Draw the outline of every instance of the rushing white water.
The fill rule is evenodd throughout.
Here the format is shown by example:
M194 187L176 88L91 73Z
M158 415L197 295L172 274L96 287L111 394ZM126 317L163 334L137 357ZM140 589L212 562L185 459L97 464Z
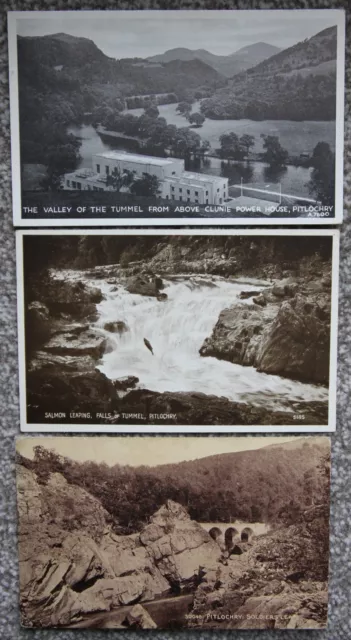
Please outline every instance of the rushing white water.
M258 372L252 367L246 367L211 357L201 357L199 351L206 337L210 336L222 310L234 304L243 288L243 282L234 282L219 278L209 279L204 276L186 276L171 280L164 280L167 300L159 301L155 298L128 293L123 286L108 285L106 281L89 281L95 286L100 286L105 298L98 306L99 318L96 325L99 330L105 333L111 343L111 350L103 356L99 368L109 379L117 379L126 376L138 376L139 387L159 392L200 392L271 409L294 410L293 403L300 401L327 401L328 393L324 387L302 383L278 376ZM121 335L108 332L102 328L106 322L124 321L129 329ZM264 284L245 284L245 290L262 289ZM144 338L149 341L153 349L153 355L145 345Z

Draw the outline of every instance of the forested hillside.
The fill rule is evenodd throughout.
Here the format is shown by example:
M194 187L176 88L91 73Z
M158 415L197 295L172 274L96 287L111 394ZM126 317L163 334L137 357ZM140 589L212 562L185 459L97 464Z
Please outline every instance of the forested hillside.
M150 467L135 467L116 465L111 467L91 461L80 463L59 455L42 447L36 447L34 461L20 457L19 462L36 472L41 482L46 483L50 473L59 472L72 484L83 488L97 498L112 517L117 531L124 532L139 530L159 506L169 499L175 500L186 507L191 517L201 522L226 522L238 519L254 522L283 523L297 522L301 514L312 505L321 504L328 492L328 472L329 446L326 438L312 439L301 438L296 446L290 448L289 443L274 447L267 447L256 450L218 455L187 462Z
M336 100L336 63L337 27L331 27L306 40L280 52L250 69L232 78L224 88L220 88L212 97L203 101L201 109L205 116L216 119L236 119L247 118L255 120L277 119L294 120L331 120L335 118Z

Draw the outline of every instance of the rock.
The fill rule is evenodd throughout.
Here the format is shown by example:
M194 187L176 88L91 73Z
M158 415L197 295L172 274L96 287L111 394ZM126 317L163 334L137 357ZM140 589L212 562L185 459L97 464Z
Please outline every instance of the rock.
M44 351L54 354L65 356L83 356L87 355L91 356L95 359L100 359L107 349L108 343L104 336L89 328L84 327L72 328L68 331L61 333L57 333L42 347Z
M251 304L237 303L230 308L222 311L210 337L206 338L200 350L200 355L205 356L210 356L236 363L251 366L255 366L255 361L257 348L260 341L260 337L266 326L271 324L277 312L276 307L271 305L259 310L255 304Z
M262 337L257 352L255 363L258 370L267 373L281 375L309 382L322 383L327 384L329 379L330 331L330 310L329 305L298 294L292 301L286 301L282 304L274 321Z
M184 507L168 499L166 504L150 519L150 524L144 528L140 535L140 540L145 547L149 556L153 559L161 573L172 586L180 590L195 584L203 567L210 566L218 560L220 553L218 546L204 529L196 522L191 520Z
M159 286L161 278L148 278L145 276L138 275L138 276L128 278L126 285L126 290L131 293L140 295L157 297L159 294L160 288Z
M113 385L115 389L125 391L129 389L135 388L135 387L139 382L139 378L135 376L125 376L127 377L117 379L113 381Z
M87 286L83 281L73 282L62 280L51 279L50 284L45 290L45 303L53 315L64 314L77 318L92 319L96 317L96 305L102 301L103 296L99 288Z
M253 290L249 291L242 291L239 296L240 299L247 299L251 298L255 296L259 296L261 292L256 290L257 291Z
M265 295L260 294L259 296L253 298L253 302L258 305L261 306L266 306L267 304L267 302L264 296Z
M274 285L272 289L272 293L277 297L281 297L281 298L285 297L286 293L285 290L285 286L282 284L278 284L278 283Z
M126 617L126 621L130 627L138 629L156 629L157 625L156 624L146 610L139 604L133 607L128 613Z
M117 408L118 399L116 391L112 383L104 374L97 370L79 372L75 371L71 373L65 371L64 376L61 371L49 370L43 368L29 371L27 375L27 385L28 421L36 423L44 423L45 412L53 413L53 406L58 408L60 412L66 414L66 418L59 418L57 422L75 421L87 423L87 418L83 418L89 411L95 424L101 422L106 423L106 419L101 419L95 413L113 413ZM70 418L70 413L82 413L82 418Z
M167 300L168 297L167 294L163 293L161 293L157 295L157 299L158 301L162 301Z
M30 338L30 343L29 345L31 352L41 345L49 338L51 330L50 312L47 306L41 302L37 301L33 301L28 305L26 313L26 329Z
M129 330L125 322L121 321L116 321L114 322L109 322L105 323L103 328L107 331L113 333L117 333L122 334Z

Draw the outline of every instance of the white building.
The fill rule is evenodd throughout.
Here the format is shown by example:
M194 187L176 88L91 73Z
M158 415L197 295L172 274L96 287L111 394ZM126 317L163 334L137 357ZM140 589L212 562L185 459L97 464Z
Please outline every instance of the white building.
M62 187L67 190L114 191L113 186L107 186L107 178L117 168L120 173L127 171L134 173L136 178L142 177L144 173L156 176L160 182L159 198L195 203L221 205L228 197L228 179L207 174L184 171L184 160L173 158L162 158L129 153L121 151L110 151L94 155L92 159L93 169L87 169L83 168L64 175Z

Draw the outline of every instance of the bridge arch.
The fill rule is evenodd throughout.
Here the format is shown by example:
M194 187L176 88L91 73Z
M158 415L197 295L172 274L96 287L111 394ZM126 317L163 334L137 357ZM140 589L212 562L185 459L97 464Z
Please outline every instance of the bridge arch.
M249 542L252 538L254 534L253 530L249 527L245 527L241 532L241 541L244 542Z
M229 552L233 547L234 545L234 540L238 540L239 538L239 531L234 527L231 527L227 528L224 535L225 541L225 545Z

